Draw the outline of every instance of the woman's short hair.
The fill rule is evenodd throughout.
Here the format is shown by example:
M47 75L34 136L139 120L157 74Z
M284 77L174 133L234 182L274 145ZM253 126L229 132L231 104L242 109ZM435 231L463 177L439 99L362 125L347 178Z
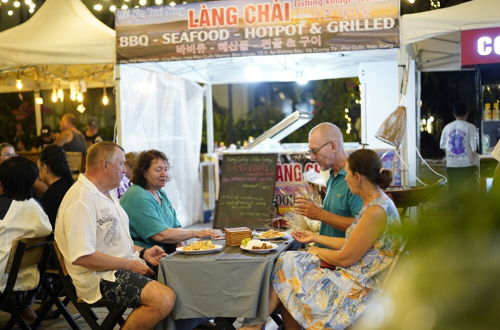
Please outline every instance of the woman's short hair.
M169 165L168 159L164 153L158 150L152 149L153 150L144 151L140 153L135 167L133 168L132 183L140 186L145 189L147 189L148 185L145 175L147 171L151 166L152 162L156 159L160 159L164 160L167 164L168 167Z
M3 188L3 194L15 200L20 201L29 199L33 197L33 185L39 174L39 170L36 164L25 158L20 156L16 156L6 160L0 164L0 182Z
M136 152L127 152L125 155L125 163L128 167L132 169L136 166L139 154Z
M392 171L387 169L382 168L382 162L380 156L374 151L370 149L362 149L354 151L349 156L347 161L350 169L354 174L356 172L364 176L372 183L378 186L383 189L387 188L392 182Z
M41 151L39 160L42 164L46 165L53 174L60 177L65 179L69 182L74 182L70 168L67 159L66 154L61 146L55 145L48 145Z

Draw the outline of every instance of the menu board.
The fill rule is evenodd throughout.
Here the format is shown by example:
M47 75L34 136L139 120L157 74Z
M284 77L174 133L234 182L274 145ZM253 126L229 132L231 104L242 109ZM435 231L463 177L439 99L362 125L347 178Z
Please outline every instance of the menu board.
M220 181L220 191L215 213L214 228L234 227L245 226L252 228L262 228L269 227L274 214L273 200L275 184L277 158L277 154L245 154L225 154L222 161Z

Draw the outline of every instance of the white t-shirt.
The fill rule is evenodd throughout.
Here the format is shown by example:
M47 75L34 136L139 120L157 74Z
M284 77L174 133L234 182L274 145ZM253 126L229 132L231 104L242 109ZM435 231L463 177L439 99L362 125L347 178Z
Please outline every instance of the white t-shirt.
M19 238L34 238L47 236L51 233L52 229L49 219L38 202L31 198L30 200L18 201L13 200L4 218L0 220L0 278L0 292L4 290L9 275L5 273L5 269L9 256L13 241ZM29 290L35 288L39 281L39 273L36 265L20 269L15 285L15 289L20 291Z
M478 141L478 134L475 126L474 125L463 120L455 120L445 126L442 132L440 142L440 148L446 151L446 167L461 167L478 166L478 161L477 149Z
M499 140L496 145L494 149L491 152L491 156L499 162L500 162L500 140Z
M79 178L67 192L60 206L57 217L55 232L55 240L65 260L65 264L76 288L77 295L88 303L95 302L102 298L99 287L100 279L115 281L114 271L94 271L84 267L71 264L80 257L92 254L97 251L116 257L134 259L133 243L129 231L129 218L114 194L110 194L111 198L101 193L98 189L84 174L80 174Z

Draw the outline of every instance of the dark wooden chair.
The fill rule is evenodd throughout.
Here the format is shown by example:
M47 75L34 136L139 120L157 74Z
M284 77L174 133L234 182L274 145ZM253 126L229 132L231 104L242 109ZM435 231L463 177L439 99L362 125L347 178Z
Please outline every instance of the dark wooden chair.
M99 300L95 303L89 304L77 297L76 290L69 275L64 262L64 259L55 242L51 246L51 247L59 274L60 279L64 293L66 296L75 307L89 326L94 330L101 329L113 329L116 324L122 326L125 322L122 316L126 309L126 307L122 307L116 306L112 303L104 299ZM98 319L92 309L92 308L105 307L108 311L107 317L99 325ZM73 329L80 329L75 323Z
M10 329L17 324L23 329L33 329L20 314L27 306L30 306L34 295L37 290L39 285L34 290L20 291L15 291L15 284L20 270L29 266L38 265L40 273L40 283L42 282L45 271L47 265L50 240L45 237L41 238L25 238L14 240L5 271L8 276L6 287L0 295L0 309L11 314L11 317L4 329Z

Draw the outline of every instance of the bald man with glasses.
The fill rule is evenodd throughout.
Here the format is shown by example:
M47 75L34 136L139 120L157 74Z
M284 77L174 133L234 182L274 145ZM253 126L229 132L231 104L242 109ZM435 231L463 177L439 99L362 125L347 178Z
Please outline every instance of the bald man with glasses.
M324 122L314 127L309 133L308 143L311 160L316 161L322 170L330 170L330 176L327 183L327 189L325 198L323 202L323 208L319 207L307 199L302 197L296 197L294 207L295 212L312 219L321 221L320 234L333 237L344 237L346 229L352 224L356 215L360 212L362 205L361 199L350 191L345 180L346 173L344 169L347 160L347 156L344 150L343 143L343 136L339 128L332 123Z

